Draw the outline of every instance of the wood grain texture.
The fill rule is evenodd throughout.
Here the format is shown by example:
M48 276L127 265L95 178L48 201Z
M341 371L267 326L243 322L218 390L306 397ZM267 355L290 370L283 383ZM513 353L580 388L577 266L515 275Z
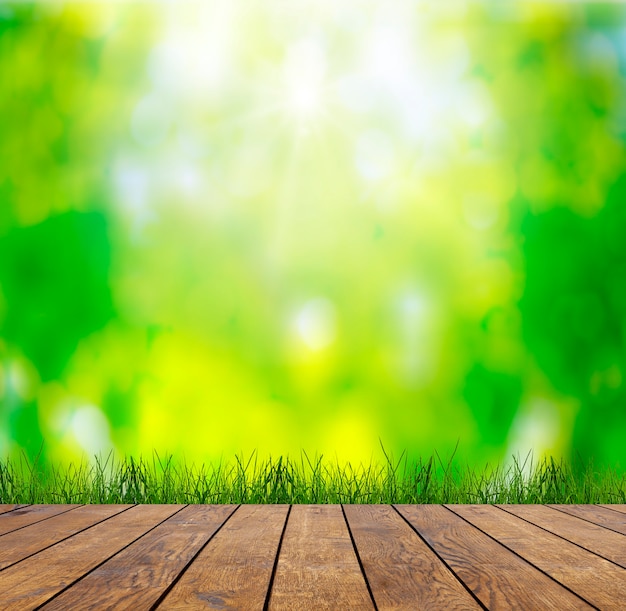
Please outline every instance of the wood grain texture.
M597 506L606 508L611 510L614 511L622 513L626 513L626 504L601 504Z
M26 507L29 505L25 504L0 504L0 514L6 513L21 508Z
M619 565L626 569L626 539L623 534L613 532L602 527L585 521L577 517L540 505L502 505L501 508L525 520L574 543Z
M236 505L192 505L175 514L96 569L42 608L48 611L86 608L95 609L150 609L215 532L236 509Z
M480 609L479 605L441 561L390 505L345 505L344 509L369 583L378 609L430 609L463 610Z
M401 609L489 609L552 610L586 609L619 610L626 608L626 569L568 540L515 515L521 513L538 522L549 519L552 530L573 537L586 537L585 543L621 554L626 536L615 530L624 528L626 513L609 506L557 506L549 507L466 505L343 506L331 506L281 505L207 506L203 505L67 506L27 506L34 510L20 515L21 507L0 514L0 522L16 512L18 528L0 536L0 611L107 609L138 611L157 609L263 609L267 600L271 609Z
M81 505L76 504L61 504L57 505L29 505L6 513L0 514L0 536L40 521L65 512L73 510Z
M294 505L290 513L279 557L269 605L269 610L334 610L338 609L363 610L374 610L373 604L357 559L340 505Z
M622 514L597 505L555 505L548 506L561 511L573 515L612 530L626 535L626 514Z
M135 506L30 557L0 572L0 592L2 598L0 608L4 611L29 611L49 600L50 598L82 577L88 572L182 508L182 505L145 505L140 507Z
M0 552L0 569L4 569L9 566L60 541L131 507L131 505L87 505L76 508L72 511L63 513L7 534L1 539Z
M626 598L626 571L610 562L567 541L494 506L472 505L449 506L457 513L495 538L560 583L564 585L593 605L604 610L624 610L623 602Z
M262 610L264 605L279 544L289 507L285 505L242 505L202 551L159 605L159 610L228 609Z
M492 611L518 609L557 609L562 610L587 609L591 607L546 576L541 573L500 544L444 507L437 505L396 505L398 509L486 607Z

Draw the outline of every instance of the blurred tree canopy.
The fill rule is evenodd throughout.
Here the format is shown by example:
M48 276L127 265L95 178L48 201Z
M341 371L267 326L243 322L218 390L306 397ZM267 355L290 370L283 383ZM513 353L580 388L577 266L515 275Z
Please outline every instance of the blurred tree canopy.
M201 461L234 452L298 453L301 448L353 461L368 460L382 439L389 451L446 455L458 442L464 460L500 460L527 450L625 463L626 192L624 142L626 135L626 14L622 6L520 2L395 3L378 7L347 1L331 5L306 1L302 6L202 3L186 5L1 3L0 9L0 171L0 450L36 454L43 440L45 459L106 452L135 453L168 450Z

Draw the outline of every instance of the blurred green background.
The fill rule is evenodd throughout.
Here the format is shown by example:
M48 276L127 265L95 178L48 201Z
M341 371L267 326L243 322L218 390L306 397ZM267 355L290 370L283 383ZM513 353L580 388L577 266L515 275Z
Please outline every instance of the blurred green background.
M529 452L617 465L626 463L626 9L618 4L482 2L235 1L190 3L0 3L0 455L41 453L45 461L67 461L113 450L120 456L170 452L197 463L251 453L299 456L302 449L341 461L379 460L381 439L387 451L411 456L450 455L458 441L457 457L478 465Z

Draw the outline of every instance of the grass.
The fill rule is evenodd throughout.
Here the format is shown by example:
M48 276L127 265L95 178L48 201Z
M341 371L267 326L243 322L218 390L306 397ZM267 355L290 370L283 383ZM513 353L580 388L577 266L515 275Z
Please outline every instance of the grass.
M626 475L610 468L595 472L592 463L576 470L565 462L547 458L533 465L530 453L523 462L515 458L509 468L486 466L483 470L453 466L452 458L445 464L438 455L410 463L406 458L395 461L386 453L383 465L355 466L324 463L321 457L311 460L304 451L298 462L286 457L258 461L255 452L246 461L237 456L232 464L220 463L214 466L176 465L171 455L162 459L155 451L151 460L129 458L116 462L110 455L104 460L96 457L95 462L43 467L36 461L32 465L25 459L0 461L0 503L348 503L626 503Z

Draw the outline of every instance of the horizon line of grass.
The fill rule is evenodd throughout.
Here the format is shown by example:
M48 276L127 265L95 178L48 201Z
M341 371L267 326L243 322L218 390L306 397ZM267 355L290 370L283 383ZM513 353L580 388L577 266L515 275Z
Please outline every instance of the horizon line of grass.
M216 465L175 464L171 454L162 459L155 450L151 461L132 457L115 461L110 453L106 459L96 456L93 463L41 466L36 459L32 466L27 459L0 461L0 503L39 504L74 503L84 504L167 503L209 504L246 503L328 504L333 503L431 504L438 503L485 504L504 503L527 504L563 504L626 503L626 475L611 468L595 471L591 462L576 470L563 460L546 457L534 465L530 451L523 462L513 455L513 463L507 467L486 465L484 470L453 465L452 456L445 465L437 453L426 460L403 461L404 451L397 463L383 450L386 463L354 466L324 463L322 455L311 461L304 450L298 463L287 456L259 461L254 451L246 461L236 454L234 464L220 462Z

